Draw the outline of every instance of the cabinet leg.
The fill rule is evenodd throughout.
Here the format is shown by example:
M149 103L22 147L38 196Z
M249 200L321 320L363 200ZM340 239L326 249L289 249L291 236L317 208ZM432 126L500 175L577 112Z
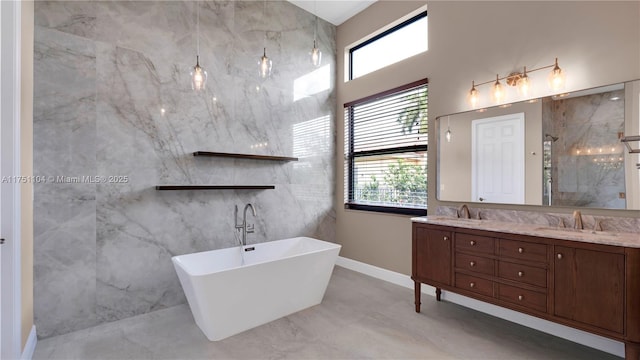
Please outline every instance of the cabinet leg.
M415 311L418 313L420 313L421 298L421 283L416 281L414 281L414 285L415 307Z
M628 360L639 360L640 358L640 343L625 342L625 359Z
M440 288L436 287L436 292L435 290L436 295L436 299L437 301L441 301L441 292L442 292Z

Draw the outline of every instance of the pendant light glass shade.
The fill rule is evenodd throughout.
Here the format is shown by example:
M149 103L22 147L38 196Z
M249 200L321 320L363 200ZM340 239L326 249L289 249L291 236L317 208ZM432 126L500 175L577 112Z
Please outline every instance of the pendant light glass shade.
M321 51L318 47L317 49L316 40L314 40L314 44L310 54L311 61L313 66L317 67L321 65L322 59L322 53Z
M204 90L206 85L207 77L208 76L206 70L202 68L199 64L199 56L197 56L197 60L196 64L190 73L192 89L196 91Z
M266 48L264 48L263 56L261 58L259 62L259 74L261 78L266 78L271 76L272 68L272 63L271 59L268 58L266 54Z
M200 3L196 2L197 17L196 28L197 53L196 58L196 64L191 71L190 74L192 90L197 91L205 90L207 78L207 74L206 70L201 67L199 63L199 4Z
M446 134L445 132L445 137L447 142L451 142L451 135L452 137L450 129L447 129Z

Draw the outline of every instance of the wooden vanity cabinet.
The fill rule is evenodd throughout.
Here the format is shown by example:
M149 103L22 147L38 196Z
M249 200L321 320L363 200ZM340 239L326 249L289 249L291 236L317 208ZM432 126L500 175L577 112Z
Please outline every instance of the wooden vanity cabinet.
M424 283L435 287L438 302L442 289L501 306L593 333L625 342L625 358L640 360L640 249L504 233L413 222L412 278L415 283L416 312L420 312L420 284Z
M412 244L413 249L412 254L412 277L417 288L416 293L416 311L419 311L420 297L420 283L428 283L437 286L436 296L439 302L441 292L439 287L451 285L451 264L452 260L451 239L451 231L432 229L414 225Z

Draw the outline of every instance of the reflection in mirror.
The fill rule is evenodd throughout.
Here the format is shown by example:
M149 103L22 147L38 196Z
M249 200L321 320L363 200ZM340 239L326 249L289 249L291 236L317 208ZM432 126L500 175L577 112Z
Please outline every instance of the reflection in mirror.
M640 171L634 165L640 161L639 154L629 154L619 138L640 134L640 80L580 91L441 117L436 120L439 132L438 153L438 199L444 201L479 202L619 209L640 209ZM444 140L447 130L452 138L450 142ZM522 130L518 126L517 117L523 119ZM524 196L517 196L524 188Z

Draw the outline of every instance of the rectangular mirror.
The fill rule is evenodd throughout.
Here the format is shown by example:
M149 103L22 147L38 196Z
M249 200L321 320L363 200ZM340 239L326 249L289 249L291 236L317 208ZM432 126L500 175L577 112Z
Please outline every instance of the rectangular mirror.
M640 135L640 80L628 82L455 114L437 117L436 126L439 135L438 148L438 199L442 201L476 202L616 209L640 209L640 182L639 155L628 150L620 138ZM638 141L631 146L638 149Z

